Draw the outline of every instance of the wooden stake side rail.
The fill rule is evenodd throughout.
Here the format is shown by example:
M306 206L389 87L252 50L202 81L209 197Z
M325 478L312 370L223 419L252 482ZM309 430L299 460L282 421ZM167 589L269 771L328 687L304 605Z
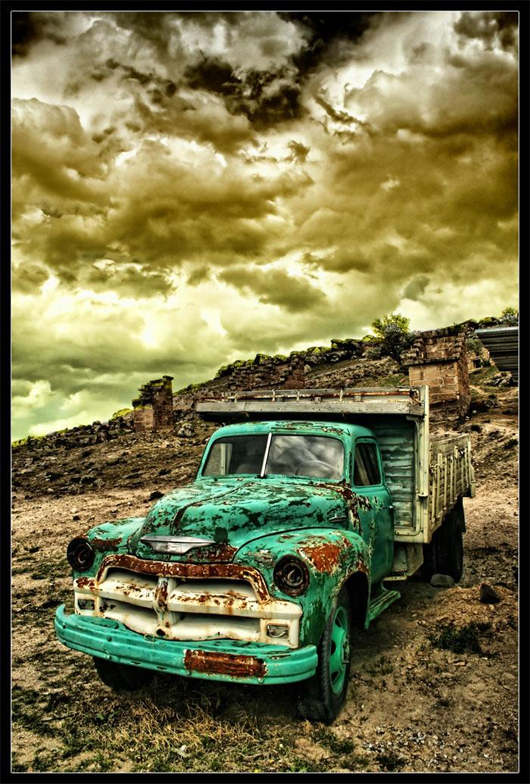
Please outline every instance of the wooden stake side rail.
M430 446L429 506L429 527L431 532L438 528L446 514L456 502L459 497L473 491L474 476L471 461L470 440L468 435L461 435L438 440L432 440Z

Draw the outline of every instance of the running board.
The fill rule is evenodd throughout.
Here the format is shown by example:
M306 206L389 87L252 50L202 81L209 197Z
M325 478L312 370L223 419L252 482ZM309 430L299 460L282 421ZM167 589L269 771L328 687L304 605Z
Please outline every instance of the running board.
M367 618L366 627L376 618L389 606L395 601L401 598L401 594L395 590L389 590L381 586L381 589L375 598L370 601Z

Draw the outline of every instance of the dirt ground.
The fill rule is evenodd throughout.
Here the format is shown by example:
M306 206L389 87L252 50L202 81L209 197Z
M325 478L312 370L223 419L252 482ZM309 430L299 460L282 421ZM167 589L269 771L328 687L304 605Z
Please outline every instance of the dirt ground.
M279 771L443 771L490 772L518 770L518 647L517 568L518 534L517 389L475 386L474 396L491 402L458 428L471 434L477 483L476 498L466 499L465 570L460 585L437 589L416 578L398 585L403 596L364 632L356 632L348 699L342 713L331 727L304 721L296 713L296 688L238 686L158 675L150 686L132 694L116 695L99 681L90 658L61 645L56 639L52 621L58 604L71 605L71 578L64 552L71 537L102 521L147 513L153 491L164 492L194 477L204 442L212 428L198 424L188 438L156 434L129 435L113 442L39 455L24 448L15 451L13 461L13 699L12 771ZM497 605L479 602L480 583L487 582L501 597Z

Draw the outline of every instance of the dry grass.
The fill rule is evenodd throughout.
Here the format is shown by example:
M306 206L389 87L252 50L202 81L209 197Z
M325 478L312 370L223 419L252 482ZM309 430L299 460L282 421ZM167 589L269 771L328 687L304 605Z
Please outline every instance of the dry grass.
M334 766L357 764L352 743L337 743L334 734L319 725L312 726L294 716L294 690L285 688L280 699L278 690L189 681L160 675L152 685L134 694L115 694L98 682L95 672L84 666L85 680L83 689L75 681L59 701L37 691L18 688L14 692L15 721L37 735L53 739L57 745L46 751L39 751L25 759L15 752L13 762L15 771L118 771L124 769L134 772L174 771L287 772L310 770L328 770ZM322 760L310 763L299 753L295 743L300 734L311 737L321 742L328 740L328 749Z

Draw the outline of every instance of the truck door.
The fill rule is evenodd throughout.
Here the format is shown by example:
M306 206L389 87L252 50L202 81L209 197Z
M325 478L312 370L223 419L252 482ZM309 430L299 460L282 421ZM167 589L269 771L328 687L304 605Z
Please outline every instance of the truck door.
M379 448L376 440L364 437L356 440L353 463L353 491L358 496L357 507L363 537L367 543L372 556L371 567L372 584L385 577L390 571L393 559L394 541L394 533L393 510L390 492L386 486Z

